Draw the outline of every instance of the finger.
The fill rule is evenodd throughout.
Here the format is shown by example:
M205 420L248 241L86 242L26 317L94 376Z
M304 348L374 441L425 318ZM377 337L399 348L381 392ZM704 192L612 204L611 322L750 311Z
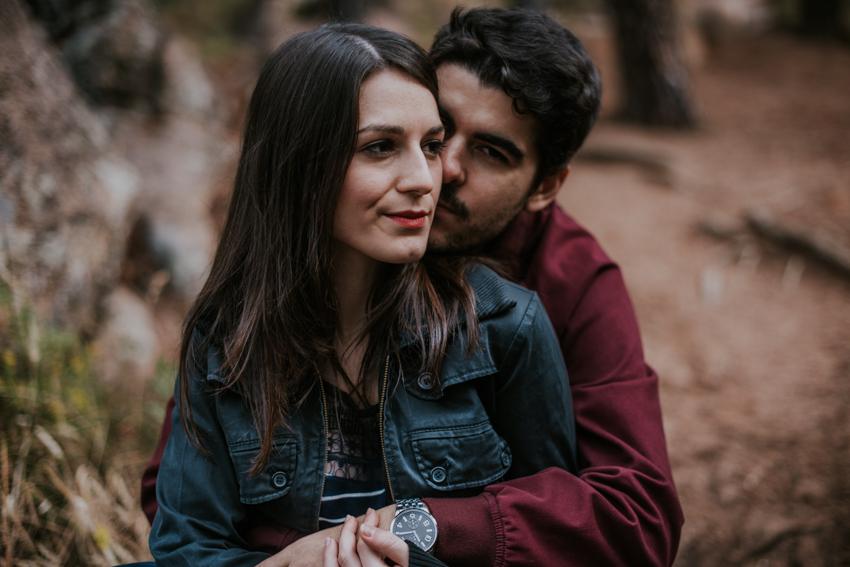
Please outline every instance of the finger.
M402 540L396 536L382 529L364 525L360 531L361 538L368 546L371 550L380 555L386 556L397 564L402 567L407 567L409 563L409 550L407 544Z
M341 567L361 567L356 548L357 534L358 524L355 518L348 516L343 525L339 540L339 545L338 560Z
M378 527L379 525L380 518L377 512L374 509L370 508L367 511L363 525L374 527Z
M361 538L357 541L357 550L359 559L363 567L386 567L387 563L385 563L381 554L371 549L367 543Z
M339 567L338 556L338 545L336 541L329 537L326 537L325 546L323 556L323 567Z

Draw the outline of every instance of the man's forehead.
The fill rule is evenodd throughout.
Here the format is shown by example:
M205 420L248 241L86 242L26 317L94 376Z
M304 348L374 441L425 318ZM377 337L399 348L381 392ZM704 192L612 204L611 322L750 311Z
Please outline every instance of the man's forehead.
M442 64L437 70L440 90L440 110L449 128L456 127L484 132L510 139L527 151L531 149L535 124L533 116L517 114L513 104L513 100L501 89L481 84L476 74L456 63Z

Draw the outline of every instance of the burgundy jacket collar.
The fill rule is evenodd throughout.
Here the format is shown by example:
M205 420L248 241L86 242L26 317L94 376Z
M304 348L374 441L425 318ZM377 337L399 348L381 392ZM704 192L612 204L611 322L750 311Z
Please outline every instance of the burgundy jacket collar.
M521 212L494 241L487 253L502 264L507 276L514 281L521 281L526 273L546 227L555 210L554 202L538 213Z

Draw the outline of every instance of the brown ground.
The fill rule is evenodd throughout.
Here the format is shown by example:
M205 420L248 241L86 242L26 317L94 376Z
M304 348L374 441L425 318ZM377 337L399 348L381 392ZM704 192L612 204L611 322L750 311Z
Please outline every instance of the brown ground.
M596 235L608 253L620 263L639 315L648 362L658 371L670 456L687 520L676 565L833 565L850 563L850 430L846 411L850 394L850 280L817 265L811 258L787 252L742 232L734 242L714 239L697 228L722 212L733 221L754 210L765 210L788 225L850 246L850 49L775 35L726 43L710 56L694 77L704 125L698 133L653 132L602 121L586 143L587 158L620 156L643 165L577 160L560 203ZM592 40L604 77L607 65L605 46Z

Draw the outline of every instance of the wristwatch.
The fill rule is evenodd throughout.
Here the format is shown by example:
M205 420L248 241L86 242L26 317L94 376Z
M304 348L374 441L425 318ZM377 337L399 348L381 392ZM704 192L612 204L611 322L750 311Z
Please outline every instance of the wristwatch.
M405 499L396 501L396 512L389 532L403 539L410 542L427 552L434 547L437 537L437 524L435 519L430 513L426 505L419 498Z

